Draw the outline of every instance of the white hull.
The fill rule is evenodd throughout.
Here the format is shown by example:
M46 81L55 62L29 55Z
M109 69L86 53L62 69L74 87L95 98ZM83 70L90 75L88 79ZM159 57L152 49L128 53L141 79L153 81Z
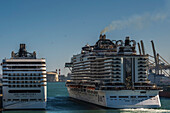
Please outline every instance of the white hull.
M113 108L119 108L123 109L130 108L159 108L161 105L158 93L160 91L156 90L127 90L109 91L105 91L95 90L96 94L92 93L94 91L88 92L83 92L72 90L71 91L69 87L68 86L68 90L70 97L84 101L99 105L104 107ZM146 91L146 93L145 94L141 94L141 91ZM127 96L128 96L128 98L119 98L119 97ZM131 98L131 96L136 96L136 98ZM115 98L110 98L113 97Z
M46 109L46 102L6 102L6 105L4 105L4 109Z

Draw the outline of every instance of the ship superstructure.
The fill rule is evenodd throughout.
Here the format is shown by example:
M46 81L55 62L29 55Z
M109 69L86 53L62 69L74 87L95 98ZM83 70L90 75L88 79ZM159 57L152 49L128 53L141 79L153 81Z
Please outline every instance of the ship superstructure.
M81 53L77 55L73 55L71 59L71 63L66 63L66 67L72 68L71 80L67 81L66 85L69 93L70 97L88 102L106 107L115 108L156 108L161 106L159 98L159 93L158 95L160 89L153 84L148 80L147 73L148 64L147 63L148 59L148 55L137 55L135 47L136 47L136 43L134 40L130 40L129 37L126 37L125 41L119 40L118 41L114 40L113 41L106 39L106 35L100 35L99 39L94 46L87 45L83 47Z
M11 57L12 58L7 59L3 59L2 67L3 69L3 108L6 109L45 109L46 107L47 96L46 85L46 63L45 59L42 58L38 59L36 57L36 52L30 53L26 51L26 49L25 44L20 44L20 47L19 52L15 53L12 50Z

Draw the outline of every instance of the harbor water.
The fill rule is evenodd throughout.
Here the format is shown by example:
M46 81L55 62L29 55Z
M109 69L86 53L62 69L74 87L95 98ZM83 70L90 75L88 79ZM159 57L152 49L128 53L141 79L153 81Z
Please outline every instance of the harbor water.
M69 98L69 96L64 82L53 82L49 83L48 84L48 89L47 87L48 92L48 96L47 109L45 110L18 110L2 111L2 113L114 113L112 112L121 113L156 113L170 113L170 98L161 98L161 101L162 107L158 109L120 109L109 109L98 106L84 102L76 100Z

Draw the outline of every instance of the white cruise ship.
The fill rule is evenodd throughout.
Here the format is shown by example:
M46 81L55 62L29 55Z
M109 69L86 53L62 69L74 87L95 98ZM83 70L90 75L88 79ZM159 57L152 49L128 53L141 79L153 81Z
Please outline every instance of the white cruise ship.
M10 59L3 59L2 67L3 69L3 108L6 109L45 109L46 107L47 96L46 81L46 63L45 59L38 59L36 58L36 54L35 52L31 53L27 52L25 46L25 44L20 44L20 48L18 53L16 53L12 52L11 57Z
M134 40L130 40L129 37L126 37L125 41L119 40L118 41L114 40L113 41L106 39L106 35L100 35L100 39L96 43L94 46L87 45L83 47L81 53L73 56L70 63L66 63L65 66L70 68L72 72L71 79L66 82L66 86L68 90L70 97L91 103L110 108L118 108L122 109L127 108L157 108L161 106L159 95L160 88L151 83L148 79L147 71L148 63L147 65L148 55L142 54L144 55L136 55L136 43Z

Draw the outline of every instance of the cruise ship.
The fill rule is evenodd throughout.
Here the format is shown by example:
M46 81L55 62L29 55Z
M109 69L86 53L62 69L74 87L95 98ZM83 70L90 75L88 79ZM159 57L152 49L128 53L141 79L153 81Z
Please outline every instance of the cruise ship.
M36 57L36 52L31 53L27 52L25 44L20 44L20 47L19 52L15 53L12 50L11 56L12 57L8 59L4 58L2 63L3 75L3 109L46 109L47 94L46 77L46 62L44 58L38 59Z
M128 37L126 37L125 41L119 40L114 40L106 39L106 35L101 34L98 40L95 45L91 46L87 44L82 48L81 53L73 56L70 63L66 63L64 67L68 67L71 71L71 80L66 81L66 86L68 90L70 97L76 99L84 101L105 107L112 108L124 109L135 108L157 108L161 106L159 95L160 88L159 88L148 80L148 73L147 75L148 67L148 55L143 54L141 55L136 53L136 41L132 40Z

